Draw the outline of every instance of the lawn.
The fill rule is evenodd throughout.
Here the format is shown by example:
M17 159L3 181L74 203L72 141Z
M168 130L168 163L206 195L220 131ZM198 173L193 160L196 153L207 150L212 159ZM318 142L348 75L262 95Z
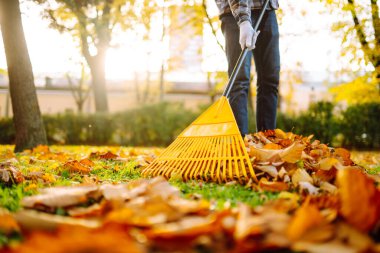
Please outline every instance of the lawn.
M31 151L15 154L11 145L0 145L0 207L0 213L3 217L0 222L0 245L13 252L29 252L28 248L41 249L41 252L57 252L43 245L50 240L61 241L69 235L77 233L84 235L77 248L62 248L62 252L89 250L89 240L104 237L105 244L95 246L100 252L114 243L117 237L123 237L126 245L136 246L135 252L172 252L176 250L182 252L247 252L273 249L312 252L326 252L334 249L369 250L378 250L379 231L375 229L380 212L380 207L375 203L375 209L354 214L359 209L354 205L371 206L379 199L380 194L377 188L380 165L380 152L351 152L351 157L347 157L347 151L338 150L327 158L319 157L317 173L310 173L314 166L310 158L326 147L309 143L307 154L293 163L288 161L284 165L288 174L288 181L279 174L272 178L266 171L256 171L259 179L258 184L251 181L242 185L234 181L222 184L192 180L185 182L175 177L165 181L158 179L141 180L141 171L163 149L151 148L100 146L41 146ZM91 232L88 227L77 224L72 226L53 224L55 235L38 232L33 228L25 228L23 222L11 215L30 210L51 217L58 217L74 219L95 218L103 223ZM95 186L104 195L100 198L88 198L75 207L59 205L59 192L52 193L57 200L54 205L48 208L44 200L34 200L33 196L42 196L45 188L71 186L65 195L70 195L73 187L84 191L82 198L88 193L85 187ZM353 164L360 173L337 172L337 185L329 173L333 170L350 171ZM123 205L107 198L107 194L123 196ZM351 196L352 191L365 191L359 200ZM272 165L261 161L258 166L267 168ZM352 179L358 180L352 190L349 184ZM74 209L82 215L72 215ZM111 252L125 252L121 248ZM302 173L308 171L313 177ZM24 203L32 201L33 206ZM187 241L182 245L181 240Z

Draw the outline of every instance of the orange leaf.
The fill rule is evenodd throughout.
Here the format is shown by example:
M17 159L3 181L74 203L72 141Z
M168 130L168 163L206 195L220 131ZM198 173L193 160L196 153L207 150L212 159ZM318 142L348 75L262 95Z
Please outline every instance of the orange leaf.
M337 158L328 157L323 159L318 163L318 167L319 169L328 171L329 170L335 165L340 162L336 159Z
M45 145L38 145L37 147L33 148L32 152L35 153L50 153L49 147Z
M287 191L289 188L288 184L287 184L283 182L273 182L269 181L265 178L261 178L259 182L259 185L262 190L278 192L276 191Z
M306 232L315 227L323 223L324 219L317 207L309 203L309 200L306 200L302 206L297 210L287 230L287 235L290 240L295 241L301 238Z
M88 174L91 170L92 169L82 164L76 160L71 160L73 161L69 161L64 164L64 167L68 169L70 172L75 173L75 172L87 174L87 172Z
M350 158L350 156L351 156L349 151L343 148L336 148L334 154L339 157L343 160L343 165L346 166L352 165L354 164L353 162Z
M101 157L99 158L108 160L110 159L114 159L118 157L118 156L109 151L106 153L99 156Z
M87 158L83 158L85 159L80 160L80 163L83 165L90 167L95 165L96 164L89 159Z
M15 252L26 253L38 252L43 253L53 252L55 253L78 252L92 252L94 253L107 252L120 253L118 252L139 253L145 252L130 237L128 233L124 228L113 226L103 227L99 229L90 229L77 226L65 226L53 232L40 232L42 231L33 232L27 237L24 243L15 248Z
M263 148L263 149L276 150L282 149L282 146L279 145L274 143L270 143L266 144Z
M4 210L5 209L0 209L0 232L5 234L9 234L13 232L20 231L20 229L17 222L9 212Z
M375 182L359 170L355 169L338 170L337 181L341 205L340 214L346 219L348 223L354 226L358 229L366 232L371 230L380 219L380 192L375 186Z

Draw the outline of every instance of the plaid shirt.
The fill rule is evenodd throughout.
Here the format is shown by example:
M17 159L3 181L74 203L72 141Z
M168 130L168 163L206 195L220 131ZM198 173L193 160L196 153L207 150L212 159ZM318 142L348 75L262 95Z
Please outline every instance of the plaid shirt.
M221 15L232 12L233 16L238 20L238 24L242 23L243 21L247 21L251 22L250 15L251 17L251 10L254 9L261 9L264 4L264 0L215 0L219 10L220 15ZM271 9L278 9L279 5L278 0L270 0L269 6L270 4Z

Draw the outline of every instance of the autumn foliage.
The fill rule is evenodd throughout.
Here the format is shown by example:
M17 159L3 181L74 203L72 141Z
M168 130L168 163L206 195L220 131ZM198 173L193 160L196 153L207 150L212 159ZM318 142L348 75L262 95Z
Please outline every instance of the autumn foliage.
M277 199L255 207L242 203L232 206L227 203L222 207L217 207L214 201L207 201L199 195L186 196L164 178L138 179L121 182L105 180L92 172L99 170L115 173L119 171L122 164L133 162L137 172L147 166L161 150L142 150L132 149L127 152L93 151L84 156L66 152L53 152L45 145L24 153L22 159L29 158L28 163L35 165L42 161L58 161L53 174L42 171L26 171L19 168L21 157L7 151L3 153L4 162L0 165L0 180L6 185L35 185L36 194L24 197L21 201L22 208L13 214L4 210L0 212L0 233L9 237L15 233L24 235L25 240L6 250L13 252L196 252L201 249L211 252L260 252L284 249L303 252L377 252L380 246L374 241L379 235L376 229L380 219L380 191L378 187L379 179L377 175L368 175L364 168L352 162L350 152L342 148L333 149L309 136L305 137L277 130L261 132L246 136L245 143L257 176L258 181L250 180L244 185L253 192L279 192ZM67 177L80 179L80 185L59 186L39 188L38 186L48 186ZM111 160L117 162L113 167L105 166L98 168L99 163ZM241 181L237 179L227 184L235 184Z

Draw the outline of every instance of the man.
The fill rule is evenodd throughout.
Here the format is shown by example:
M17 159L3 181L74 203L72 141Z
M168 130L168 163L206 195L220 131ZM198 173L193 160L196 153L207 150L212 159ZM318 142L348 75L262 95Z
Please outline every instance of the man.
M265 0L215 0L220 12L220 17L222 24L222 30L225 37L226 53L228 64L228 73L230 76L243 47L250 49L237 76L235 83L231 91L229 100L242 136L248 134L248 92L250 81L251 58L253 53L257 75L257 93L256 116L256 123L257 131L262 131L276 128L276 119L280 65L279 42L279 36L278 25L275 10L279 8L278 0L270 0L269 6L264 15L260 25L258 31L254 31L252 25L256 23Z

